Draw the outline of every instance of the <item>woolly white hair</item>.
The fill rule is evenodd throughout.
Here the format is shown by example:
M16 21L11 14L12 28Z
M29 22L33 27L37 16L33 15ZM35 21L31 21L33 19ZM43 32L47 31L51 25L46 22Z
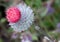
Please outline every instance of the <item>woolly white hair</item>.
M32 24L32 23L34 19L34 14L32 9L24 3L25 4L21 3L16 6L21 12L21 18L18 22L14 23L10 23L8 24L12 26L10 27L12 27L14 31L19 32L27 30Z

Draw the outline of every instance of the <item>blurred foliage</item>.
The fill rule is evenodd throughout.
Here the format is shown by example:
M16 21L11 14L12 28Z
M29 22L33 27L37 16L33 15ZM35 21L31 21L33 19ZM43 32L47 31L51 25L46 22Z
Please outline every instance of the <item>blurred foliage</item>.
M32 7L33 10L34 10L34 13L35 13L35 18L36 20L35 20L35 23L33 24L37 25L42 28L41 29L43 29L43 31L46 31L47 34L50 36L52 35L55 40L55 38L58 39L60 37L58 36L59 34L56 33L52 33L52 31L54 31L57 27L56 27L57 24L58 23L60 22L60 0L53 0L56 1L53 3L53 6L52 6L55 9L55 12L50 15L46 15L47 14L47 11L45 7L44 8L42 4L43 4L43 2L47 1L47 0L25 0L26 4ZM8 34L11 34L13 30L12 29L10 29L10 26L8 26L8 22L6 21L6 19L5 19L5 10L12 3L12 1L9 2L6 2L3 0L0 1L0 24L3 24L3 27L5 27L6 30L6 29ZM34 25L33 26L32 25L30 30L32 33L35 33L37 31L34 29L35 28ZM32 36L33 40L37 40L37 37L35 35ZM0 38L0 42L3 42L2 39ZM1 32L5 30L3 30ZM3 33L2 35L4 35ZM3 8L5 8L3 9ZM38 33L40 35L39 33ZM1 26L1 25L0 25ZM2 27L1 27L2 28ZM0 29L1 30L1 29ZM8 30L7 29L8 29Z
M0 37L0 42L4 42L3 41Z

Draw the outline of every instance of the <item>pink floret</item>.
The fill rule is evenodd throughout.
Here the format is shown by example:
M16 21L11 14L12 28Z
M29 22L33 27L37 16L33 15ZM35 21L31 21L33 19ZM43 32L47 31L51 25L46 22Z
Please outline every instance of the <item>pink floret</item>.
M19 21L21 17L21 13L19 9L15 7L11 7L7 9L6 12L6 17L8 21L9 22L10 22L14 23Z

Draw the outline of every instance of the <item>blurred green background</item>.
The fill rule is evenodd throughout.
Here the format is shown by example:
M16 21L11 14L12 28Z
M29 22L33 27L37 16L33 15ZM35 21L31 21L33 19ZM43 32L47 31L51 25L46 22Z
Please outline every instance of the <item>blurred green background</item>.
M43 36L47 36L51 38L52 40L56 40L58 42L59 39L60 41L60 0L54 0L54 2L49 6L52 8L47 7L47 3L47 1L51 1L49 0L24 0L27 5L28 5L33 9L35 17L35 20L32 26L31 26L29 31L32 33L32 37L34 41L35 42L41 42L39 41L43 42L39 39L40 36L41 40ZM5 9L10 5L11 5L12 2L13 4L12 0L0 0L0 42L6 42L4 41L8 42L12 42L10 38L13 30L11 28L8 24L8 23L5 17ZM47 8L49 9L47 12ZM39 28L38 29L38 27L39 27ZM36 30L36 28L37 28L37 29ZM37 34L37 32L38 32L38 33ZM37 36L36 37L36 35L37 35Z

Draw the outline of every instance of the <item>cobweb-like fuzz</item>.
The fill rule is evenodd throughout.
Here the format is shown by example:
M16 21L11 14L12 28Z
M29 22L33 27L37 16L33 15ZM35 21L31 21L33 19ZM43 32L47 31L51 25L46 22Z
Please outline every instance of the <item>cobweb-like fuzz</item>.
M19 32L27 30L32 24L32 23L34 19L34 14L32 9L24 3L24 4L21 3L16 6L19 10L21 13L21 17L18 21L14 23L10 22L9 24L13 29L14 31Z

